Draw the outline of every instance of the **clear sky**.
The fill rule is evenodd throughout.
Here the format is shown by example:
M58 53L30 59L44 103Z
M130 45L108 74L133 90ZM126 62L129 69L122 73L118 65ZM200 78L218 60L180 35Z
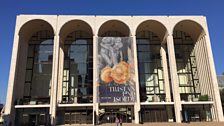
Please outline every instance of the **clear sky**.
M216 70L217 74L221 74L224 70L224 17L224 0L1 0L0 3L0 102L5 103L8 81L9 72L13 40L15 25L16 15L23 14L43 14L66 15L203 15L207 17L211 41L215 63Z

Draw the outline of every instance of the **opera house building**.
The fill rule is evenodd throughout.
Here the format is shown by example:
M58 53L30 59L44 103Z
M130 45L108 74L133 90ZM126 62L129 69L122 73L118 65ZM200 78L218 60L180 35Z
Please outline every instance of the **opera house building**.
M8 125L25 126L48 125L85 124L97 124L114 123L117 116L124 123L135 123L133 124L156 122L174 122L178 123L187 122L193 122L224 121L218 85L214 63L206 17L202 16L118 16L54 15L18 15L16 21L13 47L7 93L5 113L4 112L5 121Z

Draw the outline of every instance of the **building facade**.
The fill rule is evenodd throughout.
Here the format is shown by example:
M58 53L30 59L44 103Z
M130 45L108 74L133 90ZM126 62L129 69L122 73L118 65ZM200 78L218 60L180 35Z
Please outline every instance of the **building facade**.
M5 112L6 123L22 125L50 125L110 123L115 122L115 117L119 117L125 123L158 122L206 121L224 121L218 86L212 53L208 29L205 16L107 16L37 15L17 15L14 40L11 63Z

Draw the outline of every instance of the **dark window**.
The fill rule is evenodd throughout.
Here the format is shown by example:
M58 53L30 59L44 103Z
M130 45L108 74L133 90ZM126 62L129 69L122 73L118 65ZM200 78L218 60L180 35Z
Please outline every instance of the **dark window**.
M22 104L30 104L30 101L32 101L32 104L40 104L45 103L43 102L49 103L50 97L50 88L51 84L52 68L53 48L53 33L49 31L40 31L36 33L30 38L29 43L27 55L26 72L24 87L24 97L26 100L24 99L24 103Z
M87 36L89 35L83 35L88 33L86 33L81 31L76 31L71 33L67 36L67 37L64 44L64 64L62 92L62 102L65 103L92 103L93 89L93 51L92 36L86 37L88 38L81 37L83 36Z
M137 33L137 50L138 60L139 80L140 88L141 102L150 101L148 102L155 101L165 101L164 83L163 76L163 69L161 65L161 58L160 53L161 43L157 35L156 36L153 32L147 31L144 31Z
M189 101L190 100L195 100L200 94L199 81L197 68L195 55L194 50L194 43L190 36L186 33L181 31L175 31L173 36L174 40L175 53L176 57L177 71L179 83L180 92L181 96L181 100Z

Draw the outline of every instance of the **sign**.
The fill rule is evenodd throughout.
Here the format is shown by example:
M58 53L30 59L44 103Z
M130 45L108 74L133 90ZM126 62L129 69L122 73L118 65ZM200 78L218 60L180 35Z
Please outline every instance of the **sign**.
M132 38L128 37L99 37L98 39L97 56L97 77L96 79L98 88L98 102L101 103L112 103L121 102L126 103L135 102L136 98L135 78L135 74L134 55Z

